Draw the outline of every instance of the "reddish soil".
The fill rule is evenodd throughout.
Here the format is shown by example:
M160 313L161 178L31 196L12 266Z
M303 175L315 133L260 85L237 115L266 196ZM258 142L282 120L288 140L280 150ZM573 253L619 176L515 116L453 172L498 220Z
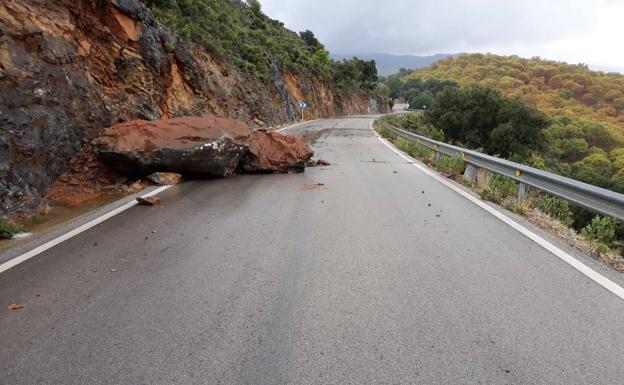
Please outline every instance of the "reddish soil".
M97 159L91 144L86 144L76 156L70 161L68 170L59 177L52 186L45 197L53 202L54 204L69 207L76 207L88 202L99 199L107 195L117 195L121 191L129 193L138 191L150 184L145 182L138 185L128 184L132 182L122 175L113 171Z

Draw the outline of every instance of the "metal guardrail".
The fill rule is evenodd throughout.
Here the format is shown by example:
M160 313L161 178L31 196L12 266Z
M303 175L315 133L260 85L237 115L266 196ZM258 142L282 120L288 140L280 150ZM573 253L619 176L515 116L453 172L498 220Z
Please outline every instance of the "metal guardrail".
M403 130L384 121L380 120L385 126L398 136L404 139L414 141L439 153L449 156L459 155L464 161L476 167L485 169L510 178L520 183L519 192L521 199L529 186L558 197L571 203L585 208L600 214L612 217L624 222L624 195L572 179L517 163L498 158L475 151L451 145Z

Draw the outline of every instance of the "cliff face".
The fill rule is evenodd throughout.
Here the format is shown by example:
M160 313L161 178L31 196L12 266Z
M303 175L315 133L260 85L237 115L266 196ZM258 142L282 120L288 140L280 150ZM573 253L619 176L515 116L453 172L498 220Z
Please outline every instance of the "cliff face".
M292 73L284 73L275 65L271 65L271 80L267 85L224 61L207 46L184 42L156 21L149 10L139 0L7 0L0 3L0 212L19 208L25 197L40 197L66 168L69 160L95 131L119 122L135 119L155 119L211 113L219 116L239 119L256 126L281 124L298 119L297 100L305 100L310 106L306 111L306 118L369 112L369 99L363 94L336 94L327 84Z

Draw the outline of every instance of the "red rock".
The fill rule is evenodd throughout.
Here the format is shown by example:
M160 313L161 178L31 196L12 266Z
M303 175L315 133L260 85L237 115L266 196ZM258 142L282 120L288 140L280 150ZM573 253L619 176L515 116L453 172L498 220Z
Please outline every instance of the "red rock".
M247 171L271 171L276 172L303 171L307 162L313 156L313 152L308 145L303 142L300 138L292 135L285 135L275 132L268 132L263 129L253 132L249 141L249 152L246 157L243 169Z
M177 173L167 172L155 172L146 177L148 179L156 184L161 185L174 185L179 183L182 177L183 176Z
M206 116L204 117L188 117L154 121L137 120L115 125L104 130L94 142L101 160L110 167L127 174L147 174L155 172L170 172L216 176L226 176L234 173L247 149L245 143L253 131L244 123L236 120Z
M254 131L241 121L210 116L203 117L188 117L154 121L133 121L115 125L104 130L93 142L102 161L111 168L123 173L144 175L155 172L171 172L190 175L225 176L232 174L239 169L251 172L277 172L302 171L314 152L298 137L262 130Z
M153 206L159 203L160 202L160 198L153 196L149 197L137 197L136 199L139 204L144 205Z

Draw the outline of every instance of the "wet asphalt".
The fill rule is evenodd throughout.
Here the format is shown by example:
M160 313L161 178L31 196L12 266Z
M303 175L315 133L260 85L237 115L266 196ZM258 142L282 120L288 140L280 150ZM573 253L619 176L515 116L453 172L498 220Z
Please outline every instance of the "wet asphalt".
M506 225L395 155L370 132L368 118L316 121L290 130L315 138L314 150L333 165L309 169L303 174L238 176L219 180L185 182L160 194L162 204L154 207L137 206L0 275L0 384L520 384L624 384L624 302ZM8 311L8 303L25 304L24 310Z

